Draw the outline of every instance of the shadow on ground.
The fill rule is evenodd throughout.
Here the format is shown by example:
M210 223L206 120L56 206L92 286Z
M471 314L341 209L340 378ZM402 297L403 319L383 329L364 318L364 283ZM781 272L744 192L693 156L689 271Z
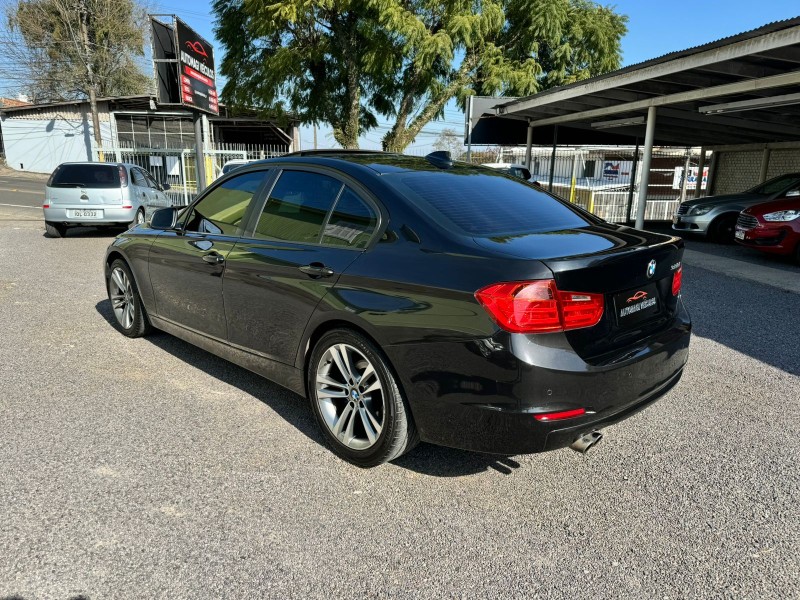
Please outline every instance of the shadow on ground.
M302 434L322 446L326 444L306 399L285 389L270 381L171 335L156 331L145 339L162 350L221 381L239 389L267 405ZM456 477L492 470L504 475L511 475L521 464L509 457L475 453L421 443L416 449L392 462L397 466L420 473L438 477ZM112 327L117 327L110 303L107 299L96 304L96 310Z

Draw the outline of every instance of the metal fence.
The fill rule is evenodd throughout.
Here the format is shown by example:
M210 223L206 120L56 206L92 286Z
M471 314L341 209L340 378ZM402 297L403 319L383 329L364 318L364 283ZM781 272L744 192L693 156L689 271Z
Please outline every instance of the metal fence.
M119 162L135 164L150 172L156 181L169 184L170 189L165 192L175 206L183 206L189 204L197 194L197 158L194 149L180 148L147 148L121 142L117 146L104 148L98 159L107 162ZM204 162L207 185L221 175L224 164L231 160L255 160L275 157L286 153L286 147L237 144L218 144L204 146Z
M637 157L635 147L557 147L554 159L551 147L536 147L532 149L530 171L537 182L547 189L550 181L551 161L553 164L553 192L579 205L606 220L614 222L625 222L635 218L641 181L641 150ZM682 200L693 197L698 181L699 149L663 148L653 150L647 193L646 220L670 220ZM494 163L509 164L525 164L525 149L520 147L508 148L498 147L472 152L471 162L478 164ZM700 196L706 195L707 172L712 153L706 152L704 175L700 181Z

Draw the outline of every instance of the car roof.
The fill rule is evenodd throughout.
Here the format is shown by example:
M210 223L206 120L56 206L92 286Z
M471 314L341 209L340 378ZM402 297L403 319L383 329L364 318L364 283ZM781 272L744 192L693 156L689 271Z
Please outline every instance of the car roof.
M284 155L280 157L255 161L248 163L248 167L281 163L290 163L318 165L349 170L356 170L374 175L384 175L395 173L414 171L446 171L452 169L472 169L485 172L489 170L484 167L454 160L450 169L443 169L424 157L418 157L395 153L365 150L326 150L324 151L303 151Z

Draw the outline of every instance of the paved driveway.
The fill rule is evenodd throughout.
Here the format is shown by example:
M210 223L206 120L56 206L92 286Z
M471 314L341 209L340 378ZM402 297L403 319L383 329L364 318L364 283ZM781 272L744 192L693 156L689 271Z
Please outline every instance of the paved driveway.
M0 597L39 598L379 597L582 598L788 597L796 595L799 567L800 411L800 295L686 264L683 293L697 325L689 364L681 384L652 407L606 432L606 439L585 457L566 449L541 455L498 458L423 445L391 465L364 471L338 460L324 448L304 399L166 334L130 341L110 326L100 260L112 236L86 229L58 240L44 238L40 211L0 205ZM0 191L0 204L22 204Z

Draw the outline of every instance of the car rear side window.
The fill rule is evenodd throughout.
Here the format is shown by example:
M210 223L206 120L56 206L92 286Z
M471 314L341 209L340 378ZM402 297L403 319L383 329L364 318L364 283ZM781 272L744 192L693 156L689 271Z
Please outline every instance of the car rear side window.
M134 168L131 171L134 185L141 187L149 187L145 176L143 172L138 169Z
M64 187L107 188L116 188L120 187L119 169L117 165L91 164L63 164L56 169L47 185L51 187Z
M454 226L469 235L483 237L511 234L545 232L584 227L591 223L561 202L521 181L497 175L464 170L443 172L423 171L400 174L394 177L396 187L424 212L446 226Z
M365 248L369 241L377 225L377 215L373 209L350 189L345 187L338 200L325 226L321 240L323 244L344 246L352 248Z
M319 242L320 235L327 216L344 185L334 178L322 174L299 171L283 171L273 189L255 228L254 238L289 241L308 244Z
M185 227L185 231L223 235L238 235L242 220L249 204L267 176L268 170L244 173L228 180L211 191L193 207L188 217Z

